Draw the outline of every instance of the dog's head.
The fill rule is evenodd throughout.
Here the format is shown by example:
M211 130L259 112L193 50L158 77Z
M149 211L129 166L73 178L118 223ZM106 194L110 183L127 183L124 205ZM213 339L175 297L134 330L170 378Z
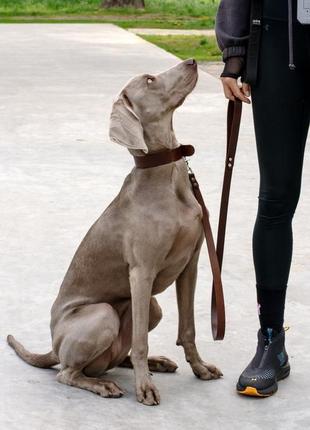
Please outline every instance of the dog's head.
M112 141L117 143L126 147L132 152L136 150L141 150L146 153L154 149L165 147L170 148L174 144L172 137L173 133L172 120L172 116L175 109L180 106L195 87L198 77L197 64L195 60L187 60L157 75L151 75L147 74L138 76L129 81L123 89L114 103L111 115L110 128L110 137Z

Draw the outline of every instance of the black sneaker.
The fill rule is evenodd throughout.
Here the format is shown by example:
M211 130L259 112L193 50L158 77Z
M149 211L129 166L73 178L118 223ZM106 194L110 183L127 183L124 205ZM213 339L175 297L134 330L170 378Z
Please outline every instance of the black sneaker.
M290 371L290 367L287 353L285 349L285 333L284 329L279 333L274 333L273 329L267 329L267 336L264 336L260 328L257 335L258 337L258 342L256 354L250 363L242 373L237 384L237 389L238 393L249 396L264 397L270 396L276 392L278 388L278 381L289 376Z

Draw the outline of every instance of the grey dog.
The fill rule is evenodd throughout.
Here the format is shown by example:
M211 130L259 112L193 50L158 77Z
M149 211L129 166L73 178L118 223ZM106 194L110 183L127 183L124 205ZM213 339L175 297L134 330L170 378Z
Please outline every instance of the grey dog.
M176 282L179 322L177 345L183 345L186 358L196 376L203 380L219 378L222 374L215 366L208 364L201 359L195 344L194 297L197 273L197 264L204 235L201 220L203 211L193 195L184 158L172 163L147 169L134 168L126 178L118 195L90 229L79 246L71 262L51 311L52 352L45 354L31 354L9 334L8 341L19 356L31 365L47 368L60 363L61 368L56 378L59 382L91 391L105 397L120 397L125 393L115 382L102 378L106 371L116 366L133 367L135 374L137 400L146 405L157 405L160 401L160 396L149 371L175 372L177 364L163 356L148 357L148 332L157 326L163 314L155 296ZM126 147L132 155L140 156L178 147L172 124L173 114L195 87L198 77L197 63L193 60L187 60L158 75L141 75L132 79L120 93L113 106L110 125L110 140Z

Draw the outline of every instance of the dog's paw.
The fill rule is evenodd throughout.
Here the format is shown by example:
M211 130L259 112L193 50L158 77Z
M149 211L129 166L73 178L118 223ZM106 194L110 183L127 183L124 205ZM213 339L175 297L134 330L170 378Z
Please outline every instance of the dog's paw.
M145 405L150 406L159 405L160 403L160 397L158 389L156 387L149 376L145 376L140 383L137 384L136 393L138 402L142 403Z
M103 381L97 380L97 381L94 387L94 391L99 395L102 397L107 398L117 398L122 397L125 393L125 391L118 386L115 382L111 381Z
M211 364L208 364L203 361L201 361L192 366L193 372L198 378L204 380L219 379L223 374L217 367Z
M178 365L173 361L166 357L162 356L152 356L148 358L148 362L149 370L152 372L166 372L171 373L175 372L178 367Z

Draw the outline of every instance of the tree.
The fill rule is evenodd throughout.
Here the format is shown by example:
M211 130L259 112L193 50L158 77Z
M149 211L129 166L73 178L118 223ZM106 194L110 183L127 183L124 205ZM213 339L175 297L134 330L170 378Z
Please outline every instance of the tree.
M108 8L115 7L126 7L143 8L145 7L145 3L144 0L104 0L102 3L102 7Z

